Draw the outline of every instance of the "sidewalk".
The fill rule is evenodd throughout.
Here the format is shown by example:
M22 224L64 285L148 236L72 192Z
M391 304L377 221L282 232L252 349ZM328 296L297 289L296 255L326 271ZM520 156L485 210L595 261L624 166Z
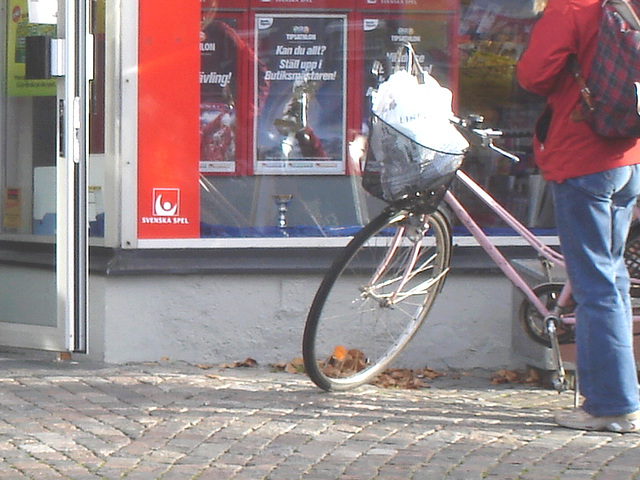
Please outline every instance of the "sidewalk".
M170 362L119 366L69 362L11 354L0 354L0 479L119 479L135 480L314 479L545 479L635 479L640 471L640 434L587 433L558 428L551 421L551 410L572 406L573 392L558 393L528 385L491 385L487 373L443 377L430 381L431 387L420 390L383 390L369 385L348 393L323 393L303 375L272 371L264 365L253 368L213 368Z

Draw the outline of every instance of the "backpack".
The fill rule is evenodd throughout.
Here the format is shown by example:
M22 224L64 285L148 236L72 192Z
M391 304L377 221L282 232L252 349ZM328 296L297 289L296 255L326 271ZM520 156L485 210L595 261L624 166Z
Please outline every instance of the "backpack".
M640 138L640 0L604 0L602 4L602 15L599 28L596 51L588 78L584 80L574 55L569 60L569 67L580 86L583 102L583 117L596 133L606 137L621 138Z

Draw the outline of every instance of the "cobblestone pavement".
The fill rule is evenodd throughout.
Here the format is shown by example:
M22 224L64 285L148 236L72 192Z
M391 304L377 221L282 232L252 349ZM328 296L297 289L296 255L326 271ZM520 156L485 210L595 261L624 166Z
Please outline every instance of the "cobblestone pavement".
M270 371L269 367L243 368L213 368L170 362L116 366L0 357L0 479L138 479L142 480L229 479L457 479L615 479L640 478L640 434L589 433L557 428L551 421L553 409L572 406L572 392L558 393L531 385L491 385L488 374L451 375L431 381L431 387L419 390L393 390L366 386L347 393L322 393L304 375Z

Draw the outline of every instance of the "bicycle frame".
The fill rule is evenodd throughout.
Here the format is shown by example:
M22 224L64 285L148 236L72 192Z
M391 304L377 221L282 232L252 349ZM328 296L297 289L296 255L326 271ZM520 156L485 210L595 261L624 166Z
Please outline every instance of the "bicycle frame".
M551 313L545 305L540 302L532 289L492 242L467 211L460 203L451 191L447 191L444 200L458 218L506 276L536 308L545 317ZM486 205L545 259L553 264L565 268L564 258L559 252L545 244L497 201L485 190L462 170L458 170L456 174L458 180ZM558 299L558 307L563 307L568 304L571 293L570 283L566 281L565 286ZM640 220L640 205L636 204L633 211L634 220ZM573 315L562 319L564 324L571 325L576 324ZM631 283L640 284L640 280L631 278ZM640 321L640 317L634 315L634 321Z
M511 282L526 298L536 309L544 319L545 327L550 339L557 369L557 377L553 379L554 388L560 392L568 388L558 340L556 336L557 322L566 325L575 325L575 316L571 315L564 316L559 313L571 300L571 287L568 279L564 284L552 311L540 300L532 288L514 268L461 204L451 191L447 191L443 200L495 263ZM565 267L563 256L558 252L545 244L478 184L460 169L456 174L459 181L466 187L532 247L537 251L542 258L557 266ZM577 406L577 388L575 402Z
M540 300L531 288L484 232L457 199L450 190L446 192L444 199L445 203L449 206L455 215L470 232L475 239L512 283L516 286L544 317L549 316L551 312ZM462 170L458 170L457 175L458 180L486 205L545 259L554 264L564 268L564 260L561 254L542 242L526 227Z
M445 193L444 201L456 216L510 281L536 309L544 319L547 332L550 336L557 365L558 378L554 379L554 387L558 390L563 390L567 388L560 352L559 344L555 336L556 328L559 324L570 326L575 325L576 321L574 314L564 315L560 313L571 301L571 284L566 280L558 296L555 307L551 310L539 299L534 290L515 269L502 253L491 241L489 237L480 227L451 191ZM458 170L456 174L458 180L532 247L539 255L543 259L554 265L564 268L565 264L563 256L559 252L545 244L485 190L462 170ZM640 206L636 205L634 209L634 219L640 219ZM633 321L638 322L640 317L634 314ZM630 279L635 284L639 280Z

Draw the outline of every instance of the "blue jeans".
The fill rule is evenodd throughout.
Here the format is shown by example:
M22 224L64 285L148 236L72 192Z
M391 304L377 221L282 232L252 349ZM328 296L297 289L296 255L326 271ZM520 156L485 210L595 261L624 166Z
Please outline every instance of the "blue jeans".
M570 179L560 183L551 182L551 187L554 195L556 224L576 305L576 351L580 390L584 398L583 409L594 416L622 415L640 409L637 373L633 349L632 321L629 290L630 282L623 255L634 204L640 189L640 165L632 165Z

